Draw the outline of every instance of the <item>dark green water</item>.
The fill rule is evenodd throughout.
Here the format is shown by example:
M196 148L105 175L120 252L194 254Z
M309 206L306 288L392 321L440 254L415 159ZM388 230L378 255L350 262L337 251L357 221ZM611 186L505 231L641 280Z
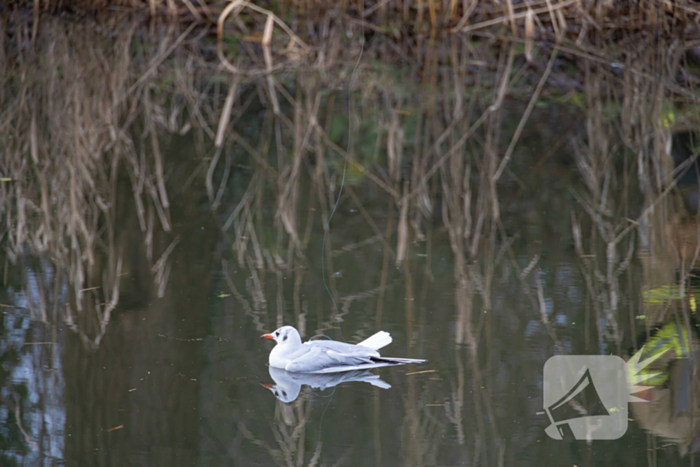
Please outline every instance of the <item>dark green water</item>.
M479 119L497 88L483 83L487 97L476 97L464 121L450 129L455 96L440 90L435 112L426 108L431 93L353 94L350 106L347 93L301 74L279 78L301 105L282 104L282 119L258 96L246 108L235 107L231 127L240 136L227 138L211 178L218 206L214 211L206 187L207 172L216 153L212 134L195 130L179 132L157 127L170 231L165 229L152 199L159 199L155 168L149 174L154 191L145 190L143 229L133 191L139 180L123 157L98 191L111 184L108 206L87 225L96 240L92 266L84 249L56 268L56 251L72 252L70 228L45 248L12 249L19 187L39 178L4 183L4 285L2 289L0 444L3 465L130 466L308 465L447 466L587 466L692 465L698 430L693 427L697 383L674 373L697 350L692 279L695 225L685 217L694 192L692 180L645 211L661 191L663 136L679 139L667 125L633 140L639 121L613 96L601 96L600 88L614 89L615 80L569 92L561 83L550 83L530 116L501 178L491 183L540 74L524 85L524 97L508 97L424 186L417 182ZM654 328L670 323L689 329L690 351L661 368L671 378L655 388L657 415L641 417L623 406L630 423L624 436L615 440L554 440L544 432L550 421L543 408L543 365L553 355L628 355ZM318 334L354 343L384 329L395 339L383 355L427 359L428 363L372 370L390 389L355 380L336 385L310 378L311 387L276 381L299 396L284 403L262 384L276 384L266 362L273 343L258 337L284 324L295 325L306 339ZM338 315L324 286L321 265L323 223L338 194L344 157L307 126L306 113L318 95L325 133L343 151L347 146L348 112L354 129L345 188L331 225L326 252L326 279L338 308ZM134 153L152 162L152 139L141 138L156 113L136 116ZM71 267L85 264L82 310L78 310ZM241 96L265 95L265 78L242 85ZM691 404L667 406L667 394L690 393ZM437 154L430 153L434 140L450 127ZM49 201L56 213L64 201L58 194ZM212 99L221 105L228 89L223 86ZM11 163L5 162L2 176L13 177ZM48 176L49 189L60 194L60 186ZM115 289L118 304L105 316ZM219 111L214 109L210 123L215 132ZM389 152L404 153L395 163ZM660 116L650 111L647 124ZM413 189L419 195L400 200ZM39 207L29 218L41 219Z

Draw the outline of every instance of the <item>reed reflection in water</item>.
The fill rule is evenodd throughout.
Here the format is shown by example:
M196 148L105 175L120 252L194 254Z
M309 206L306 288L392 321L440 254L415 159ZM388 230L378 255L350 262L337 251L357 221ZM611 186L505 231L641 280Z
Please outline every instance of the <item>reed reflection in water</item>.
M2 177L3 310L2 436L7 462L107 465L275 464L284 465L537 465L545 458L578 465L683 465L696 451L693 402L665 412L661 403L638 410L639 422L618 445L572 445L547 441L541 400L541 370L548 356L565 353L626 355L671 323L694 334L694 268L698 254L696 218L675 182L693 166L692 156L674 164L670 153L676 133L691 134L697 123L697 96L675 82L685 51L640 40L623 65L632 72L617 75L593 56L541 46L531 67L512 42L449 37L432 42L446 57L414 67L408 80L396 69L361 66L348 98L345 61L314 68L322 49L290 62L284 73L252 77L220 71L203 57L196 27L160 25L151 33L138 25L110 30L68 28L59 20L45 21L29 56L13 56L13 74L34 73L3 92ZM428 359L431 366L415 371L396 368L351 377L371 385L291 381L271 375L278 387L303 396L277 401L258 383L268 381L267 352L256 337L263 331L291 323L306 337L321 333L337 337L340 322L346 340L357 343L383 327L391 331L402 356ZM696 338L689 349L658 365L669 377L652 391L660 402L695 390L694 374L673 365L691 354ZM336 315L321 278L321 241L339 190L345 157L348 161L345 185L324 253L329 287L339 306ZM573 64L583 73L582 91L567 86L566 66ZM368 60L388 54L381 43L369 43ZM345 30L336 28L330 45L340 43ZM324 391L300 390L301 383Z

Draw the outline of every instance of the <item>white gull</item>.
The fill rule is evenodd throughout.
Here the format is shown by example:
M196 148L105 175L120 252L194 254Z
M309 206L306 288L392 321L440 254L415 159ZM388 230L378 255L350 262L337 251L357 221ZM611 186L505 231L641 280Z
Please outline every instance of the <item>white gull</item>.
M377 350L381 349L392 342L390 334L384 331L379 331L370 337L355 345L329 340L316 340L303 343L297 330L291 326L283 326L275 331L261 336L266 339L273 339L278 343L271 352L269 358L269 363L271 367L283 369L290 372L303 373L331 373L399 365L411 363L422 363L427 360L402 358L382 357Z

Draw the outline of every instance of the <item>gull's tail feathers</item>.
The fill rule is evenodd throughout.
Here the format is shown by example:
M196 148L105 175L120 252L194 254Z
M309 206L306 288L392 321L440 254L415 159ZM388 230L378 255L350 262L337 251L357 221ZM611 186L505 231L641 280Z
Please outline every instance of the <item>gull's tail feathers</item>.
M393 340L391 336L388 332L383 331L379 331L373 335L368 338L357 344L358 345L370 348L374 350L378 350L390 344Z
M397 358L393 357L370 357L371 360L378 363L386 363L395 365L399 365L415 363L423 363L428 361L424 359Z

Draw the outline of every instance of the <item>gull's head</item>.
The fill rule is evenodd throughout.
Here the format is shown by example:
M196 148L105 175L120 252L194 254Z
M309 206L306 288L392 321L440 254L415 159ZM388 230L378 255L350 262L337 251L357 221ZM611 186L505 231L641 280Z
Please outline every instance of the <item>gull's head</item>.
M298 332L294 327L290 326L284 326L270 333L261 335L261 338L268 339L272 339L276 341L278 345L286 345L290 344L295 345L301 344L301 338Z

